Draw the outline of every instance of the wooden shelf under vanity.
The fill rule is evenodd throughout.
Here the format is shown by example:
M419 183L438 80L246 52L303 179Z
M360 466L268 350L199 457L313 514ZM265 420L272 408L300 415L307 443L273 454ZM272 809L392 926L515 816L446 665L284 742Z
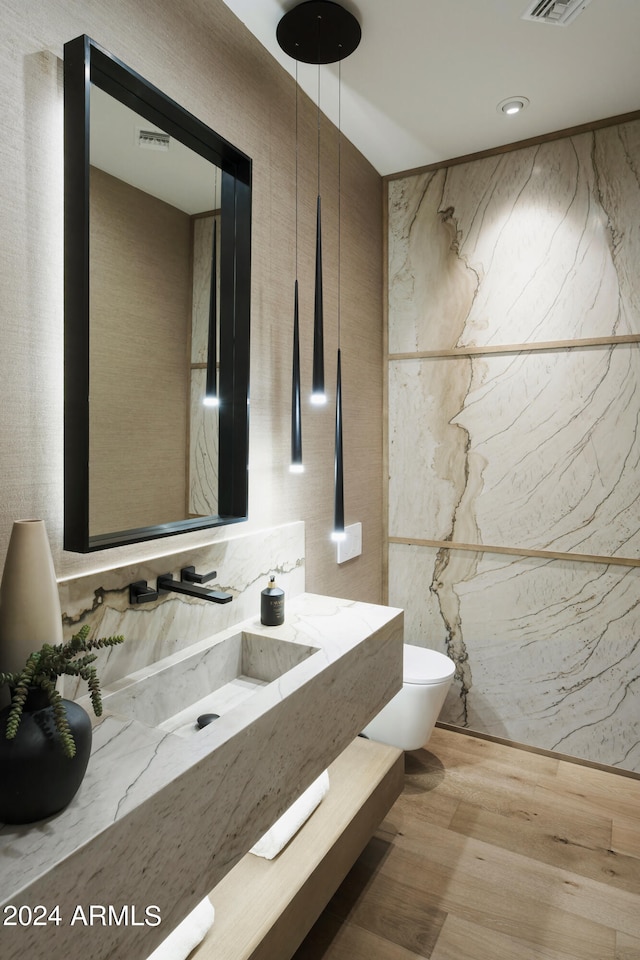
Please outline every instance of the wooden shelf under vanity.
M292 956L401 792L404 780L404 754L401 750L359 737L355 739L329 767L330 790L306 823L280 854L272 862L248 853L208 895L215 909L215 923L203 941L190 956L190 960L284 960Z

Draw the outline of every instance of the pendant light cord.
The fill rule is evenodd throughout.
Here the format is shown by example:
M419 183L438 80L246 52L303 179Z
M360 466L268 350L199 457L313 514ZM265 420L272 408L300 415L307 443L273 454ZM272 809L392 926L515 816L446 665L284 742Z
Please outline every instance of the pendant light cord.
M320 170L321 148L321 121L320 98L320 64L318 64L317 91L317 193L320 197Z
M298 180L299 158L298 125L298 62L296 59L295 74L295 173L295 279L298 280Z
M337 312L338 326L338 349L340 349L341 343L341 60L338 64L338 172L338 236L337 240L338 254L338 267L337 271L338 291L338 308Z

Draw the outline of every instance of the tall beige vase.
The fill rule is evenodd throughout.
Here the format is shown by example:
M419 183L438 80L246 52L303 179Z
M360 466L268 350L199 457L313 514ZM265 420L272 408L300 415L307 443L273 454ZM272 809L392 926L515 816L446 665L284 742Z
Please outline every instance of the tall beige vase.
M53 561L44 520L19 520L14 522L7 552L0 590L0 670L11 673L21 670L29 654L38 649L45 643L57 644L62 642L62 622L59 596Z

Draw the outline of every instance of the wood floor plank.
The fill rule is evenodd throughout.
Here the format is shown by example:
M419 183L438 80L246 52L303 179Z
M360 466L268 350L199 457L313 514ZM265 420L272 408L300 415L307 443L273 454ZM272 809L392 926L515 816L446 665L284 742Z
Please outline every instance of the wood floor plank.
M447 758L446 768L449 773L451 769L449 758L453 759L466 770L480 762L486 769L515 770L524 772L527 777L555 776L562 761L556 756L518 748L513 745L495 742L481 737L469 735L462 730L453 731L436 726L425 749L433 753L443 761Z
M465 801L478 804L499 812L511 808L514 803L524 802L532 797L536 786L531 771L537 773L542 766L545 773L550 772L547 758L532 754L517 757L517 762L510 762L505 747L468 737L469 751L465 752L464 743L454 743L439 747L435 732L426 748L407 756L407 778L412 789L403 794L401 801L406 802L411 795L420 795L420 789L430 794L425 803L438 804L443 796L449 798L449 802ZM434 784L429 755L435 756L445 768L446 776ZM421 763L424 769L414 773L412 767Z
M557 780L558 788L580 805L586 804L595 809L603 809L615 816L637 817L640 804L640 779L613 774L597 769L582 766L578 764L563 762L560 767Z
M384 869L384 861L391 848L389 841L378 835L369 844L367 857L361 857L350 873L349 883L341 886L326 908L340 919L357 925L376 935L400 946L418 956L430 956L446 917L444 912L428 905L421 896L416 896L415 888L389 878ZM360 896L360 892L365 890L366 897Z
M452 839L457 835L452 831L443 832L434 828L428 837L426 847L422 840L418 843L404 835L398 837L394 848L407 847L418 858L428 852L429 863L439 863L446 867L453 863L454 879L463 873L483 883L491 883L498 895L527 898L534 896L539 903L552 905L560 909L600 924L624 931L635 936L640 935L640 914L637 896L625 890L575 874L571 871L546 864L525 855L516 854L490 844L467 837L459 836L459 843ZM393 864L393 851L385 863Z
M536 960L583 960L580 954L562 952L536 944L532 946L519 938L487 929L477 924L469 922L453 915L448 915L436 947L431 955L431 960L461 960L461 958L473 958L473 960Z
M351 923L341 921L329 912L325 911L291 960L429 960L428 955L419 955Z
M619 853L638 858L640 858L640 818L621 817L617 816L612 827L612 849Z
M459 836L451 831L434 831L426 843L424 835L418 842L399 834L384 864L385 872L391 880L413 888L413 896L435 910L450 913L499 933L520 938L534 948L556 949L570 955L573 948L580 960L604 960L613 956L615 926L600 921L597 913L609 915L603 904L598 902L599 889L585 892L582 885L566 872L546 867L543 873L535 862L484 843ZM624 915L629 903L615 906L616 918L633 932L637 929L637 922Z
M572 818L582 819L607 820L612 826L614 817L618 816L614 810L599 801L594 801L587 796L581 797L566 792L560 780L556 776L552 781L547 778L541 778L536 784L534 792L534 802L536 807L550 811L552 819L556 817L560 821Z
M637 858L612 849L612 823L606 818L581 815L555 817L548 811L541 810L532 805L525 811L517 811L515 815L497 815L478 807L460 803L449 828L466 836L480 840L597 881L601 881L640 896L640 862Z
M618 933L616 940L616 947L615 960L639 960L640 956L640 939L631 937L622 933Z
M426 750L405 754L405 784L402 797L409 817L418 819L423 818L447 828L455 811L458 801L447 792L434 789L442 785L447 773L440 758Z

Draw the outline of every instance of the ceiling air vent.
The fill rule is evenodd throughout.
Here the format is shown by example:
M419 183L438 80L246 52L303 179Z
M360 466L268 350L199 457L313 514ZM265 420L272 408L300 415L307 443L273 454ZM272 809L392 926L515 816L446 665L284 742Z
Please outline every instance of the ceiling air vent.
M522 15L521 19L557 25L566 25L574 19L590 4L591 0L533 0Z
M140 129L136 132L138 133L137 142L139 147L153 150L168 151L170 142L170 136L162 131L152 131Z

